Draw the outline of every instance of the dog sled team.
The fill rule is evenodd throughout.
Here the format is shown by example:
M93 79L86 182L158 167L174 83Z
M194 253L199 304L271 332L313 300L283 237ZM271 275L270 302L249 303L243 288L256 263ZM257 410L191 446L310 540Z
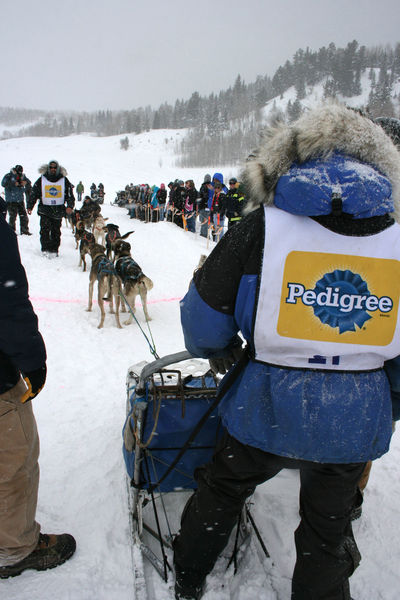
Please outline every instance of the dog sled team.
M117 225L106 223L107 219L102 216L99 202L86 195L79 209L74 209L75 201L72 185L68 179L66 170L57 161L53 160L38 170L42 174L27 194L28 180L23 174L22 166L15 168L12 173L12 183L21 179L18 200L26 193L27 197L27 211L30 216L37 201L40 220L40 239L42 252L48 256L57 256L60 244L62 219L65 218L67 225L71 226L76 242L76 247L79 251L79 265L85 272L87 267L86 260L88 254L92 259L89 277L89 292L88 311L92 311L93 291L96 280L98 284L98 301L101 315L98 327L103 328L105 316L104 301L109 301L111 314L115 312L117 326L121 328L119 317L119 307L125 313L128 307L130 314L124 324L130 324L134 318L136 297L140 296L146 320L150 320L147 307L147 293L153 286L151 279L145 275L131 255L131 247L129 243L117 244L125 239L134 232L131 231L122 236ZM27 231L27 219L21 214L21 222ZM16 211L14 211L12 224L15 229L15 219ZM104 184L99 184L99 189L104 193ZM4 183L8 185L8 178Z
M151 321L147 307L147 294L153 287L153 281L144 274L141 268L131 255L131 244L125 240L134 232L130 231L122 235L117 225L105 222L108 220L96 211L91 220L91 228L86 230L87 220L79 220L75 226L75 234L76 246L79 250L79 266L83 266L83 271L86 271L86 255L89 254L91 258L91 266L89 274L89 290L88 311L92 311L93 292L96 280L98 284L98 303L101 315L98 328L103 328L105 317L104 301L108 301L110 313L115 315L117 327L122 328L119 317L120 307L123 312L129 311L129 315L124 324L128 325L132 323L136 309L135 305L137 296L140 297L146 321Z

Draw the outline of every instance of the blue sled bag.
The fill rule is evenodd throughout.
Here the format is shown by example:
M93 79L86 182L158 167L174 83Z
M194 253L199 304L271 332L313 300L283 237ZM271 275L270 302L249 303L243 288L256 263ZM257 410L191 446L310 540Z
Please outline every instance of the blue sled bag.
M127 379L127 416L123 430L123 453L127 471L133 486L142 489L148 489L159 481L186 442L200 420L214 402L219 382L210 371L202 375L194 374L183 375L179 369L162 369L143 379L130 370ZM186 489L193 489L197 487L194 477L195 469L211 460L217 442L223 431L216 408L211 414L175 467L156 490L162 492L176 491Z

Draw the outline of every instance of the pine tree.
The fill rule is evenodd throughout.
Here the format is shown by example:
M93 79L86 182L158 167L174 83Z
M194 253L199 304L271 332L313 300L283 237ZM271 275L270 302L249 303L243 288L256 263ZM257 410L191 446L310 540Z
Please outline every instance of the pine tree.
M152 128L155 129L160 129L160 116L158 111L155 111L154 115L153 124Z

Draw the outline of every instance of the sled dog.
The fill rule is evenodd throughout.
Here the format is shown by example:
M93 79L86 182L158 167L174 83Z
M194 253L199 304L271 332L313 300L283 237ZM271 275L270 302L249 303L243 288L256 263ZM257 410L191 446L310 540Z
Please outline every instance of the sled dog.
M115 242L119 239L125 240L130 234L134 233L134 231L130 231L123 235L122 236L117 225L110 223L105 225L106 233L105 237L107 256L110 260L112 258L114 247ZM114 258L115 260L115 253Z
M94 236L90 231L83 230L80 241L79 248L80 259L79 262L79 267L83 265L83 271L86 272L86 254L89 254L91 248L95 242Z
M141 299L144 313L147 321L151 320L147 308L147 294L153 287L153 282L142 272L141 268L132 257L130 253L131 245L122 239L118 239L114 244L115 265L115 269L123 284L123 292L131 310L135 314L135 305L136 297L139 295ZM133 322L133 317L131 313L128 319L123 323L127 325Z
M119 318L120 297L119 294L121 284L119 279L115 272L113 263L106 257L105 251L105 247L99 244L93 243L90 248L90 252L92 259L92 263L89 275L89 295L87 311L91 311L92 307L93 289L96 279L98 283L98 302L101 315L98 329L102 328L105 320L104 297L107 292L108 298L110 304L110 313L114 314L114 308L113 304L115 300L115 315L118 328L122 328Z
M96 218L93 224L92 232L95 238L96 242L97 243L102 245L105 246L105 237L106 233L105 222L108 218L108 217L104 218L101 214L96 217Z

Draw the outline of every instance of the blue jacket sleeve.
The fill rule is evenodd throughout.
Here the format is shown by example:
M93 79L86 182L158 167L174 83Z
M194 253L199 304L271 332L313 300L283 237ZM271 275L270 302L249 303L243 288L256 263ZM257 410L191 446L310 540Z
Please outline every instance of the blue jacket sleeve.
M254 306L254 300L263 247L264 231L263 209L255 211L229 230L214 248L202 267L195 272L189 290L181 304L181 319L186 347L194 355L207 358L228 356L233 347L243 343L238 335L239 330L249 342L251 325L251 317Z
M181 321L187 350L195 356L206 358L221 357L228 353L229 348L237 344L237 337L238 327L233 316L217 311L204 302L197 291L195 283L192 281L188 292L181 302Z

